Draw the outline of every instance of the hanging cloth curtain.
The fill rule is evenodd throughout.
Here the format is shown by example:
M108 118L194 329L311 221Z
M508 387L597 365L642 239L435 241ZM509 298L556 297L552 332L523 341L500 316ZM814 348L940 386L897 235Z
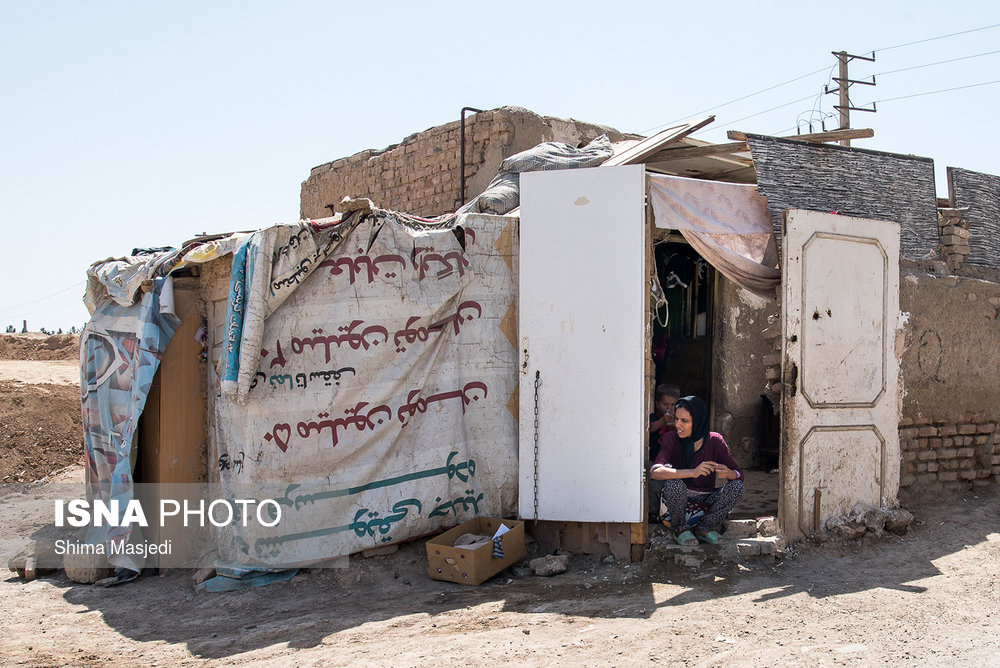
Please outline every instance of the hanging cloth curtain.
M678 230L698 253L725 276L743 288L765 298L774 299L780 282L777 249L766 199L758 194L756 186L652 174L647 174L656 227Z

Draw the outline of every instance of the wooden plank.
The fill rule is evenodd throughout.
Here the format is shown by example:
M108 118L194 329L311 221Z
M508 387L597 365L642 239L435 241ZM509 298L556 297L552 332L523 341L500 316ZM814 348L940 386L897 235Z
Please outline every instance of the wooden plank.
M560 547L560 534L561 522L545 521L534 521L528 520L524 525L532 537L536 540L538 547L538 555L541 556L552 554Z
M714 115L691 122L671 126L641 141L637 144L627 149L620 154L613 156L603 163L602 166L612 166L644 163L647 158L660 151L665 146L671 144L707 125L716 120Z
M686 159L744 152L749 152L749 147L745 141L730 142L732 143L716 144L704 146L689 146L674 148L668 148L663 150L655 156L655 160L649 160L659 162L669 160Z
M850 139L870 138L874 136L874 129L855 129L839 130L817 133L788 136L782 137L783 139L815 143L820 143ZM745 132L731 130L727 132L727 138L736 141L746 141L747 135Z
M617 561L631 561L632 552L631 547L631 528L629 523L607 523L607 536L609 545L612 553Z
M630 540L632 544L643 543L647 543L649 540L649 523L645 521L644 522L630 523Z
M194 291L180 288L175 285L175 310L182 323L164 352L160 369L160 408L162 419L160 425L160 469L158 483L194 483L204 479L204 463L201 456L201 446L206 443L203 378L199 360L202 345L194 339L202 319L200 304Z

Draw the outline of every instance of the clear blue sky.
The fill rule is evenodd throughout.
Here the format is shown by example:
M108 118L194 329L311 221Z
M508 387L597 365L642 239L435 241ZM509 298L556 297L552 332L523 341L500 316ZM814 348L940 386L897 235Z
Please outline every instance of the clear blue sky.
M564 2L448 3L436 2L61 2L0 0L0 219L7 251L0 268L0 329L27 319L30 329L81 326L88 317L81 300L86 268L95 260L128 253L132 247L176 245L198 233L253 229L298 218L299 188L311 167L368 148L382 148L418 131L457 119L461 107L524 106L540 114L582 119L641 134L680 118L715 112L718 121L698 137L723 142L727 129L786 135L813 109L836 61L830 51L876 52L876 63L852 62L852 79L880 73L877 86L851 89L855 105L881 99L877 114L853 113L852 126L874 128L876 137L854 145L934 158L940 192L946 165L1000 174L994 118L1000 105L1000 83L898 100L891 98L1000 80L1000 54L976 55L1000 49L1000 26L903 47L907 43L1000 24L1000 6L993 2L716 2L710 3ZM810 76L727 106L721 104L804 75ZM973 58L901 72L888 72L966 56ZM821 110L833 113L834 96L826 95Z

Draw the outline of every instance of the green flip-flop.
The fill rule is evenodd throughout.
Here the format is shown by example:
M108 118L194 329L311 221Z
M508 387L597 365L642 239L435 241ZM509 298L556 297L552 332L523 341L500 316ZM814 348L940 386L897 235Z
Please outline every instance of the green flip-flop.
M698 544L698 540L690 530L686 530L681 533L676 535L675 539L677 543L683 546L695 546Z
M695 534L698 540L711 544L718 544L722 540L722 536L714 530L712 530L705 532L700 532L696 531Z

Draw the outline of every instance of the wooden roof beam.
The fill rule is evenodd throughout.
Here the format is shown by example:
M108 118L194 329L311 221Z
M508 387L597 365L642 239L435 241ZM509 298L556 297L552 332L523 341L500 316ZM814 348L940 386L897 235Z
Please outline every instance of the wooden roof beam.
M850 139L857 139L870 138L874 136L874 129L847 129L816 133L796 135L781 137L785 139L816 143L820 143ZM747 133L739 131L731 130L727 132L727 136L730 140L741 141L746 141Z

